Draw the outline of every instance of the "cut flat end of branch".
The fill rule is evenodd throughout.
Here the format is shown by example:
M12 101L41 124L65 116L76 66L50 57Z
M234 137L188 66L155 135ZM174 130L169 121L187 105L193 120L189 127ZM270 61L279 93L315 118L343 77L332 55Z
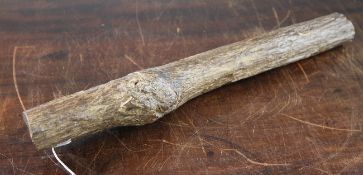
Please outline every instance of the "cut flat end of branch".
M117 126L142 125L153 122L195 97L229 83L237 81L320 53L342 44L353 39L355 34L353 25L344 15L337 13L332 14L270 32L257 37L230 44L164 65L128 74L124 77L109 82L77 93L54 100L28 110L23 113L24 120L28 127L32 139L37 148L41 149L53 147L60 143L109 128Z
M25 111L22 113L23 119L25 123L28 128L29 134L30 132L30 136L32 139L32 133L30 125L29 127L28 116Z

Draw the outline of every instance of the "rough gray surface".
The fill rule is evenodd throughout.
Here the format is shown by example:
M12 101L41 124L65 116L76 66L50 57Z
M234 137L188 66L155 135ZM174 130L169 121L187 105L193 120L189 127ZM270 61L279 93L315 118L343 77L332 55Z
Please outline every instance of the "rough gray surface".
M224 46L161 66L131 73L126 76L96 87L54 100L23 112L24 119L28 125L31 137L37 148L41 149L54 146L61 142L88 134L94 133L104 129L116 126L137 125L142 125L153 122L175 109L194 97L219 87L225 84L255 75L268 70L300 60L330 49L345 42L353 39L355 31L352 23L343 15L336 13L270 32L255 38L250 39Z

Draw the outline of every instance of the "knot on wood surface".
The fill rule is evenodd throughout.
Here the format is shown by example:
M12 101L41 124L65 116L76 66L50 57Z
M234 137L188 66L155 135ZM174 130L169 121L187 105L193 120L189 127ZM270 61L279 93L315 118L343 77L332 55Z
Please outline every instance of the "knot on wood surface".
M132 123L136 125L142 125L140 124L150 123L160 118L171 111L175 109L178 102L178 93L174 89L171 82L168 77L163 74L162 72L153 70L144 70L146 71L136 72L132 73L124 77L125 83L119 84L117 88L121 91L122 100L121 101L120 108L118 109L122 122L125 123L125 120L131 120L126 123Z

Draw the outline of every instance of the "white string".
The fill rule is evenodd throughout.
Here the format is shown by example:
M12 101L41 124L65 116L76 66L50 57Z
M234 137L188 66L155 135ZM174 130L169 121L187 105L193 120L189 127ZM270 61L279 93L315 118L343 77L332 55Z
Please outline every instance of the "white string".
M56 159L63 167L70 175L76 175L64 162L60 160L60 159L57 155L55 151L54 147L52 147L52 152Z

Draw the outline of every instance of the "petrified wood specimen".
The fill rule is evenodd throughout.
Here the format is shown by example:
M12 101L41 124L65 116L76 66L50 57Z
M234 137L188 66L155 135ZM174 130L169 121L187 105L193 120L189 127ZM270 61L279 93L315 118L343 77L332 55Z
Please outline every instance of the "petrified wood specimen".
M48 148L70 139L97 132L110 127L132 125L142 125L156 121L194 97L217 88L225 84L237 81L277 67L285 65L311 56L327 50L353 39L355 33L352 23L342 14L335 13L270 32L254 38L238 42L211 50L168 64L131 73L123 77L95 87L56 99L23 112L23 116L28 126L32 140L38 149Z

